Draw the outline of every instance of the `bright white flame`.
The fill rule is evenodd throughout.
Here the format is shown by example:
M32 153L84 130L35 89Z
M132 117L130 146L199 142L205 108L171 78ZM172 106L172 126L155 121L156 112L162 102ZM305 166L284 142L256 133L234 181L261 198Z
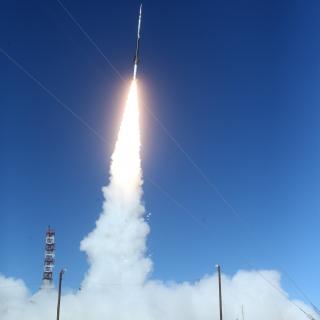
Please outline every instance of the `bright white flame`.
M143 283L152 266L151 260L146 257L146 237L149 232L149 227L143 217L145 211L142 201L142 175L140 153L141 144L140 139L138 95L136 80L132 80L122 119L114 152L111 158L110 177L110 182L108 186L103 188L105 200L103 207L103 212L96 223L96 227L81 243L81 249L87 253L90 267L83 284L83 288L100 283L129 283L137 285Z
M111 181L124 190L130 191L138 185L139 185L141 177L141 169L140 150L141 144L140 139L139 116L139 111L137 87L136 80L133 80L131 84L130 89L125 108L114 152L112 156L111 170Z

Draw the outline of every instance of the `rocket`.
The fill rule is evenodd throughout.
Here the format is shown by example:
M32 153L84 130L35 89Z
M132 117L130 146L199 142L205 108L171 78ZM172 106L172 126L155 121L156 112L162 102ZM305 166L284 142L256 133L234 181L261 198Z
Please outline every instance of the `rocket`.
M136 79L137 69L138 65L140 61L139 55L140 43L140 31L141 27L142 9L142 3L140 6L138 20L137 36L136 41L136 49L134 59L134 68L133 77L134 81Z

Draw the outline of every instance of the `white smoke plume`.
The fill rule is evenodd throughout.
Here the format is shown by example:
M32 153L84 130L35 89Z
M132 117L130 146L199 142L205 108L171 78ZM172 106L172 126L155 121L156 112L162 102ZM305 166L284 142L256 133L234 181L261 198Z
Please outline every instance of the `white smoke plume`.
M217 276L213 274L204 276L199 282L167 283L150 279L153 263L146 255L146 243L149 227L145 219L145 210L142 201L142 175L140 155L140 139L138 98L136 81L133 81L130 90L111 163L109 185L103 189L105 200L102 211L95 228L81 243L81 248L88 256L89 270L85 276L80 291L63 294L61 302L61 320L99 320L103 319L126 320L219 320ZM280 275L277 271L239 271L233 276L222 275L224 320L242 319L242 305L245 320L303 320L308 318L297 306L301 308L318 320L320 320L310 307L299 301L291 301L281 287ZM53 289L42 289L32 295L22 281L0 275L0 320L54 320L56 315L57 290ZM273 286L263 279L267 279Z
M90 267L83 284L84 289L87 285L101 283L109 283L141 285L151 269L151 261L145 257L146 247L146 237L150 230L144 219L144 207L141 202L142 192L142 176L140 154L140 144L139 113L136 81L132 81L120 129L111 162L109 185L103 189L105 200L102 213L96 224L96 228L81 243L81 249L87 253Z

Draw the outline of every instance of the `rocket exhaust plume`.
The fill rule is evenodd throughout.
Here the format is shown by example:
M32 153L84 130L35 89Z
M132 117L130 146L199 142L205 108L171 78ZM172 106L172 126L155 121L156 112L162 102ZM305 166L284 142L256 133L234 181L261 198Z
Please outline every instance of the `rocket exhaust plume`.
M141 142L140 137L138 91L136 78L139 61L140 34L142 13L142 3L139 9L133 79L131 83L127 100L114 151L111 158L110 175L110 184L103 189L105 200L102 214L96 224L96 229L81 242L81 250L87 252L90 268L83 283L83 287L102 281L115 281L119 284L124 283L131 283L139 286L144 282L152 266L151 260L145 257L146 247L146 237L149 232L149 227L143 218L144 208L141 200L142 194L142 175L140 153ZM102 261L101 256L105 257Z
M132 80L110 166L110 184L103 188L104 198L103 211L96 223L96 227L81 243L81 249L87 253L89 268L79 291L66 293L61 297L61 319L96 320L104 319L135 320L147 319L154 320L199 320L218 320L219 312L217 277L213 274L205 276L197 282L167 283L149 279L148 275L152 268L152 263L146 254L146 239L150 229L144 218L144 207L142 201L142 176L140 150L139 106L137 80ZM245 307L247 320L285 320L306 320L305 315L293 305L292 301L280 295L275 294L275 290L261 278L261 274L272 282L276 289L283 292L280 281L280 275L275 271L240 271L231 277L222 274L224 313L225 319L241 318L241 305ZM24 319L29 320L53 320L55 316L57 293L55 289L41 290L31 295L23 281L5 277L0 274L0 320ZM312 309L300 301L294 301L295 304L307 311L316 320L320 319Z
M112 183L114 183L127 194L130 194L141 186L141 169L140 148L141 144L140 140L139 111L137 85L136 80L133 80L131 84L118 136L114 152L112 156L111 173Z
M105 200L102 214L97 222L97 228L82 241L81 247L89 256L90 268L83 285L100 282L124 283L141 284L151 268L151 261L145 257L146 246L144 241L150 229L143 218L144 208L141 202L142 190L142 177L140 153L140 144L139 111L137 85L136 80L132 80L118 136L111 159L110 176L110 184L103 189Z

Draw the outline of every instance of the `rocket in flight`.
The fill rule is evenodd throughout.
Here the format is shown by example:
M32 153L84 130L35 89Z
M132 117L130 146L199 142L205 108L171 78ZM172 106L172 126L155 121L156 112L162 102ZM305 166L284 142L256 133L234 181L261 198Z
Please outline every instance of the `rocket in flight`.
M140 47L140 31L141 27L142 9L142 3L140 6L138 20L137 36L136 43L136 49L134 59L134 70L133 77L134 81L136 79L137 69L138 65L140 61L139 55Z

